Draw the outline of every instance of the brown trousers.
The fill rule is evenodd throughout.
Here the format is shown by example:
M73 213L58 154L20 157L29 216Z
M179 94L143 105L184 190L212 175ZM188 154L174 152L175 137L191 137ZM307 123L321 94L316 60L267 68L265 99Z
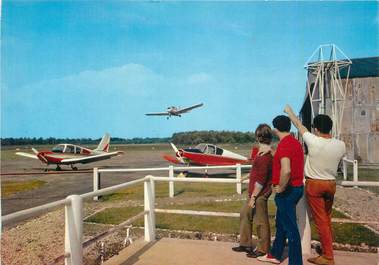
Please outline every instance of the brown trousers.
M305 188L307 201L311 211L316 227L317 231L319 235L322 248L323 256L333 260L333 236L331 220L332 208L334 197L336 190L336 182L327 180L307 179Z
M261 196L256 199L255 206L255 210L251 209L248 205L249 199L245 203L240 212L240 246L252 247L252 229L253 221L256 226L256 228L258 239L257 250L265 253L269 252L271 241L270 227L269 222L267 200L269 199L265 196Z

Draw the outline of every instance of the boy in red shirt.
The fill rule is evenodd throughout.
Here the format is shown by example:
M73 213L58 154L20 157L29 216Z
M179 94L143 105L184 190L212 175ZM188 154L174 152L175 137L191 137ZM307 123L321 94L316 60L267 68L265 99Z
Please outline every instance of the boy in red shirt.
M255 137L259 144L259 148L253 148L252 157L251 155L253 166L250 174L248 196L247 200L240 212L240 246L232 248L234 251L241 252L248 252L247 256L253 258L265 255L269 251L270 245L270 229L268 213L267 201L271 193L271 181L272 159L272 155L269 153L262 155L257 155L258 151L267 150L272 140L272 132L270 127L266 124L260 124L255 131ZM258 243L254 251L252 248L252 228L253 220L256 225L258 238Z
M279 137L280 141L273 159L272 176L272 182L274 191L276 192L275 201L277 207L276 218L276 236L270 251L267 255L258 258L258 260L277 264L280 263L285 245L286 239L288 239L288 248L289 265L303 265L302 258L301 241L296 219L296 206L303 194L304 166L304 154L301 144L290 134L291 122L287 116L279 115L273 121L274 133Z

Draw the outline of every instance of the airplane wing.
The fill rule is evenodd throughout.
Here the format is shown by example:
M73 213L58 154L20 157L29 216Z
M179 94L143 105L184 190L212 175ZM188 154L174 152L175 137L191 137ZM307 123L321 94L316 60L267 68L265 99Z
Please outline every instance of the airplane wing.
M170 114L167 112L162 112L160 113L147 113L144 115L149 116L167 116Z
M38 155L22 152L16 152L15 154L17 155L26 157L35 159L39 160L40 159L36 156Z
M100 154L92 155L84 157L72 158L64 159L59 162L62 164L71 164L80 163L84 164L94 162L103 160L111 158L111 157L123 154L123 152L118 152L120 151L116 152L102 153Z
M203 106L203 103L202 103L200 104L199 104L189 107L182 109L178 111L177 110L177 114L180 114L185 113L193 109L198 108Z

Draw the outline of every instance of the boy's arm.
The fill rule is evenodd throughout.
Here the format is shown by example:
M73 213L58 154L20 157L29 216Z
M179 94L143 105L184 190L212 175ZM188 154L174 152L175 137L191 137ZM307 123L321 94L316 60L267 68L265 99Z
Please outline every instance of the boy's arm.
M256 198L262 189L263 187L260 183L256 182L254 188L254 189L251 195L248 205L250 208L254 208L255 206L255 204Z
M308 130L301 122L295 114L292 109L289 105L286 105L284 109L284 112L288 114L288 118L289 117L291 121L298 130L300 133L302 137L305 132L308 132Z
M286 188L290 179L291 170L290 167L290 159L286 157L282 157L280 161L281 164L280 177L279 185L275 186L275 190L278 194L279 193L283 192Z

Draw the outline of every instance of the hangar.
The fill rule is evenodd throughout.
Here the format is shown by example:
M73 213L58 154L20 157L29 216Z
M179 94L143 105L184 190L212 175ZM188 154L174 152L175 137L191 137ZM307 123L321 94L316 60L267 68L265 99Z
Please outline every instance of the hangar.
M305 66L308 78L305 99L300 112L300 118L310 131L314 115L323 113L332 117L335 127L332 135L345 141L347 149L347 155L349 159L357 159L360 164L371 165L379 165L379 57L362 58L348 59L336 45L321 45L315 52L308 61ZM330 49L330 53L325 52L326 47ZM325 54L329 55L325 60Z

